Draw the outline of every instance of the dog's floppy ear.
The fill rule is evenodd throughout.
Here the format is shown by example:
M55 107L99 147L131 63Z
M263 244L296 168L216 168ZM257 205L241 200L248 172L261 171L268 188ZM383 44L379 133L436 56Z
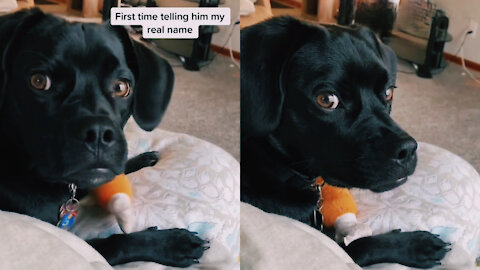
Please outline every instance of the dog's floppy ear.
M129 66L135 74L135 78L134 97L132 111L133 116L138 125L143 129L149 131L153 130L160 122L168 105L173 90L174 78L174 74L172 68L168 62L146 46L145 44L130 38L125 28L121 27L113 27L123 44L126 57Z
M282 74L290 56L307 36L306 31L312 28L291 17L278 17L246 28L241 31L241 121L242 138L246 138L251 136L260 137L267 135L273 131L278 125L280 121L284 97L285 94L281 86Z
M15 42L17 38L31 26L46 15L39 9L35 8L28 10L22 10L8 15L0 16L0 108L3 102L3 97L7 83L8 73L7 66L9 62L9 57L11 54L11 50L15 48L16 46Z

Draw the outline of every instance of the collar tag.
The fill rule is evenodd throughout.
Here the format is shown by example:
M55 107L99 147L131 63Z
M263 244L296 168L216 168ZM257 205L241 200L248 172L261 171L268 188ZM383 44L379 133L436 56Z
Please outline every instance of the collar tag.
M75 184L72 183L68 185L68 186L71 197L64 203L62 205L59 210L59 222L57 223L57 227L68 230L72 228L73 226L78 212L79 202L75 197L76 195L76 190L77 188Z

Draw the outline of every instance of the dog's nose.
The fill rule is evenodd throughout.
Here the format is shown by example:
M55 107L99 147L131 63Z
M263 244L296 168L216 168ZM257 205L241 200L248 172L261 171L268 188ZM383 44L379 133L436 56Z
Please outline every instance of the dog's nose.
M83 136L85 143L90 144L108 147L112 145L114 141L114 134L112 128L98 123L94 123L96 124L92 124L89 128L85 130Z
M402 165L410 161L415 155L417 147L417 143L413 138L409 137L400 140L397 144L397 146L395 150L393 158L395 159L395 161Z
M97 150L105 149L111 147L117 140L117 136L112 121L106 118L92 118L83 119L75 123L75 127L72 131L76 134L74 136L78 139L84 142L88 149L93 152L97 152Z

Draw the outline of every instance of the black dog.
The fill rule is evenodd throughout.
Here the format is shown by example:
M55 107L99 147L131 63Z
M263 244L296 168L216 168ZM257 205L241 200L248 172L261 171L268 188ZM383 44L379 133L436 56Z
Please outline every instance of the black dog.
M372 32L364 28L345 28L337 26L319 26L303 23L292 18L283 17L273 19L242 30L241 35L241 118L242 137L241 146L241 199L266 211L287 216L309 224L319 196L311 187L316 176L322 176L328 184L343 187L358 187L380 192L392 189L406 182L407 176L413 173L416 165L416 141L398 126L389 116L396 79L396 59L393 51L379 41ZM393 262L415 267L427 268L438 264L448 250L445 243L436 236L427 232L394 232L359 239L344 248L356 263L363 266L383 262Z
M122 130L131 114L144 130L153 130L160 121L169 101L173 87L173 72L169 64L142 44L132 41L125 29L95 24L69 23L35 9L20 12L0 17L0 60L1 64L0 83L0 150L9 160L1 162L2 177L0 181L0 209L29 215L53 224L57 224L60 206L67 201L70 195L67 187L71 182L77 186L79 198L92 188L107 182L120 173L133 171L156 162L157 156L153 153L145 153L127 163L126 141ZM160 230L151 228L131 234L114 235L106 239L93 239L88 242L104 256L111 265L135 261L151 261L168 265L186 267L198 261L204 251L205 242L189 231L182 229Z

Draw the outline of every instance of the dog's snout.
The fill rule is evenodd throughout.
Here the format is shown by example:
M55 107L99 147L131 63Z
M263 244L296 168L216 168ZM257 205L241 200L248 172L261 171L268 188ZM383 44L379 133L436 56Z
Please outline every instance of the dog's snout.
M86 147L91 151L96 153L96 152L107 149L114 145L118 139L118 135L115 130L113 123L110 119L102 117L87 117L73 123L73 127L71 130L73 137L85 143Z
M408 138L404 138L399 141L395 150L393 158L394 158L397 163L403 164L407 163L412 160L412 159L415 155L417 147L417 143L413 138L409 137Z
M111 127L103 125L99 123L95 123L85 130L83 136L85 143L89 144L98 145L109 147L114 141L114 133Z

